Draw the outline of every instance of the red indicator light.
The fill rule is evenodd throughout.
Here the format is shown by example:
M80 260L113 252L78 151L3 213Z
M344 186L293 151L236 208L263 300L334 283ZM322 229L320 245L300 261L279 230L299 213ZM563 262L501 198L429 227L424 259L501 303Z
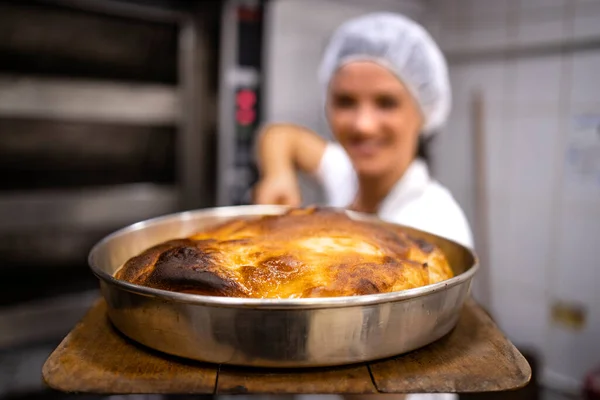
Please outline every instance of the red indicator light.
M255 106L257 98L256 93L250 90L245 90L238 91L236 102L238 107L246 110L251 109Z

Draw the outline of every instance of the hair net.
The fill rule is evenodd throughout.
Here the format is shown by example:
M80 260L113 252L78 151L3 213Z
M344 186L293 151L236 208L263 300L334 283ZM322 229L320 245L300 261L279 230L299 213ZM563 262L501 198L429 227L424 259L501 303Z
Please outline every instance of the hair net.
M373 13L347 21L336 30L327 47L320 67L319 78L326 94L329 83L337 69L348 62L356 60L370 60L381 64L395 73L411 93L422 111L424 119L424 133L429 133L443 126L450 111L451 95L446 62L440 50L425 29L415 22L401 15L389 13Z

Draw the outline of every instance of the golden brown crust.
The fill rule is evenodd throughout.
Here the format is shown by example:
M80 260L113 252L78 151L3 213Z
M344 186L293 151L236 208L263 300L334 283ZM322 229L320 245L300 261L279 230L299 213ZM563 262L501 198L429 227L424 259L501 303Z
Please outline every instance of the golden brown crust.
M401 229L393 229L380 224L353 220L342 212L325 208L303 208L292 210L282 216L266 216L258 218L235 219L198 233L188 238L173 240L159 244L128 260L115 276L132 283L155 288L180 292L233 297L269 298L331 297L383 293L419 287L451 278L453 274L442 251L432 244L411 237Z

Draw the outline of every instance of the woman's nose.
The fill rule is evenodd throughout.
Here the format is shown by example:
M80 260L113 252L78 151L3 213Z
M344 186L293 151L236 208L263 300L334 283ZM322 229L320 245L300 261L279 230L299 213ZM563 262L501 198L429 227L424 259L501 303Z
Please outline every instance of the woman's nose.
M365 107L357 110L354 120L354 128L355 132L364 135L371 135L377 133L377 117L371 109Z

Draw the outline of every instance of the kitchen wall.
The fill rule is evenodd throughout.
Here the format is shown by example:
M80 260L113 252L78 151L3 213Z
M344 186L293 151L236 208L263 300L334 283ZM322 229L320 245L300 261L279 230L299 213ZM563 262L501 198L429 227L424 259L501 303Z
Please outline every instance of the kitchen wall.
M475 294L491 294L490 309L500 326L516 345L538 350L544 366L542 379L547 385L576 390L586 372L600 364L600 291L595 290L600 278L600 139L600 2L591 0L432 0L422 19L449 58L454 98L454 108L446 132L438 138L435 151L436 176L453 191L472 223L476 222L473 107L473 93L480 91L483 98L483 132L485 140L485 182L487 189L489 260L489 282L480 282ZM484 244L484 237L478 236L478 245Z
M600 248L597 244L600 231L599 136L600 116L600 3L596 0L440 0L420 1L278 0L269 6L266 69L266 121L293 121L330 136L321 109L316 73L321 54L328 37L337 25L348 18L373 10L386 10L402 12L422 22L430 31L448 57L453 91L453 111L446 131L436 139L434 151L434 175L451 189L475 228L477 224L475 186L476 178L473 97L476 90L482 93L484 156L488 224L487 235L476 236L479 251L489 242L489 257L474 289L475 296L487 306L502 329L518 346L539 352L543 366L542 379L548 385L575 391L587 371L600 363L600 292L593 289L600 280ZM318 188L306 180L302 180L305 204L321 200ZM586 154L577 149L582 143Z

